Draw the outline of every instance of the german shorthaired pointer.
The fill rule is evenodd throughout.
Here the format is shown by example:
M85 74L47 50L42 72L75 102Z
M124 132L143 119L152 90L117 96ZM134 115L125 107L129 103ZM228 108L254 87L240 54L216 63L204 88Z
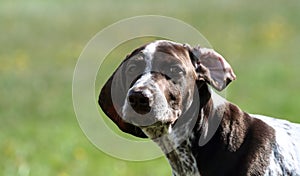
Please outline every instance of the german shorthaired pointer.
M286 121L258 115L252 115L243 111L237 106L227 101L213 91L210 86L219 91L223 90L236 77L230 66L221 55L211 49L191 46L163 40L159 40L136 49L126 58L102 88L99 98L99 104L108 117L123 131L138 137L150 138L161 147L169 161L174 176L204 176L267 175L273 176L284 175L300 175L300 125Z

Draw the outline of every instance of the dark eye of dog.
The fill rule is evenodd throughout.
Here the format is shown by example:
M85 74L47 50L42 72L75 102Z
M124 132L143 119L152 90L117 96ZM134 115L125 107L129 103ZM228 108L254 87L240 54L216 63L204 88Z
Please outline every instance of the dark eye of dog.
M143 66L140 64L130 64L127 66L126 73L131 75L138 74L141 70Z
M174 65L170 67L170 72L173 76L177 75L181 75L185 73L184 72L183 68L181 68L181 67L177 65Z
M127 73L134 73L136 71L137 67L137 65L136 64L132 64L128 66L127 69Z

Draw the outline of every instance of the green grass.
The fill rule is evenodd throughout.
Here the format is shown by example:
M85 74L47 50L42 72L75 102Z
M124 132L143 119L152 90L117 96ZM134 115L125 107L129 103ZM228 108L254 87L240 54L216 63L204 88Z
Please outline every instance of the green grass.
M150 14L166 15L180 19L194 26L208 39L215 49L225 56L232 66L238 78L228 87L227 98L248 112L264 114L287 119L296 122L300 122L299 112L300 98L299 62L300 30L300 5L299 1L282 2L278 0L272 1L252 1L247 2L229 0L223 1L197 2L193 1L140 1L134 0L125 2L120 0L108 1L99 1L93 0L88 2L76 0L50 1L43 2L38 0L20 1L0 0L0 7L0 115L1 120L0 127L0 175L8 176L13 175L55 175L59 176L78 175L103 175L107 176L126 175L130 176L149 175L170 175L170 168L164 158L143 162L136 162L124 161L110 156L102 152L92 145L85 136L78 125L72 104L72 75L77 59L87 42L99 31L108 25L124 18L137 15ZM112 64L103 71L108 75L114 69ZM123 53L129 53L132 48L120 46ZM125 57L112 52L111 57ZM95 85L100 86L100 81Z

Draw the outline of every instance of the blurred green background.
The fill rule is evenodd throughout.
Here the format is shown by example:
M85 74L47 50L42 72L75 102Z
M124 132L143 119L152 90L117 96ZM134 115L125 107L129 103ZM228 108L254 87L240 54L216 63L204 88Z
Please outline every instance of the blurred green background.
M165 1L148 0L144 1L133 0L127 1L118 0L82 1L76 0L46 1L30 0L26 1L0 0L0 122L0 175L69 176L95 175L112 176L122 175L129 176L136 176L171 175L170 167L164 158L143 162L133 162L120 160L109 156L99 150L90 143L81 130L77 122L72 103L72 75L77 59L87 42L99 31L108 25L127 17L148 14L164 15L180 19L192 25L202 33L210 42L214 48L224 56L233 67L238 79L231 84L227 91L227 98L246 111L287 119L294 122L300 122L299 106L300 102L300 82L299 77L300 55L300 0L283 1L279 0L267 1L237 1L232 0L190 1L169 0ZM132 48L128 49L128 54Z

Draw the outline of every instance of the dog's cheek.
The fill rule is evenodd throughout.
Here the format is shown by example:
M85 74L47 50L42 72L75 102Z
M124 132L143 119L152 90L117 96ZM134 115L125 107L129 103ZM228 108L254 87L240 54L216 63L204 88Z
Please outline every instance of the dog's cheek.
M191 77L187 77L187 78L182 80L180 87L180 91L181 103L180 103L183 109L182 108L182 112L185 112L191 105L194 100L194 94L195 80L191 79Z
M182 106L182 93L179 87L177 86L180 86L172 83L169 83L167 87L167 89L165 89L165 96L169 105L172 110L181 110Z

